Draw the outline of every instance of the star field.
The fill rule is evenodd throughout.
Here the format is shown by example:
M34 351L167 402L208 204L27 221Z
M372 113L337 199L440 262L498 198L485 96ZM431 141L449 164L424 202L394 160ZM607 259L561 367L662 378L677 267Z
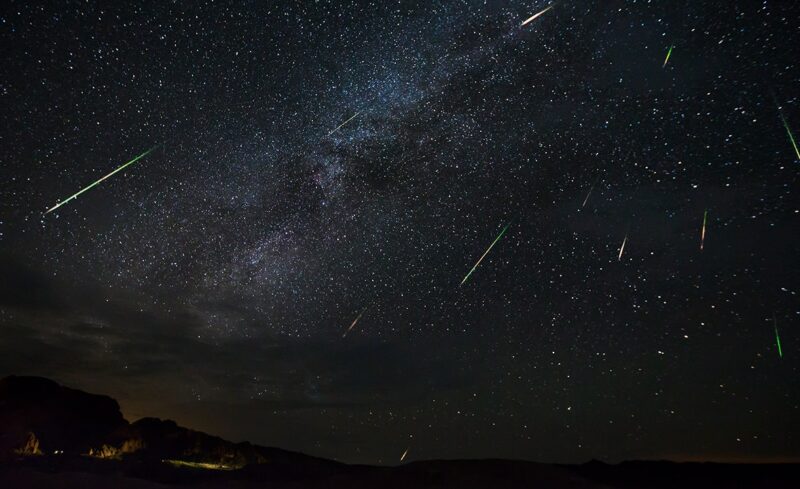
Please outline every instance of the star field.
M790 2L563 1L523 27L521 22L550 5L544 1L383 1L55 3L8 2L0 10L0 39L6 56L0 80L0 176L0 374L42 374L81 389L108 393L119 399L127 417L160 416L222 436L353 462L386 463L426 458L501 457L562 462L648 458L719 460L775 460L796 457L800 449L798 297L798 159L780 117L800 135L799 8ZM44 211L155 145L153 152L50 214ZM508 229L463 285L458 285L508 223ZM702 251L700 239L705 211L709 215ZM775 328L780 332L783 356L776 349Z

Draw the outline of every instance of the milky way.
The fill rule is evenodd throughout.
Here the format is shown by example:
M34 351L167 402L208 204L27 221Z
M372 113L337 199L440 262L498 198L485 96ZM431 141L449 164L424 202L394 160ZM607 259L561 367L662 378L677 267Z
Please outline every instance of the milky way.
M4 68L0 76L2 175L0 218L0 374L35 374L120 398L127 417L161 416L220 435L354 462L395 463L406 448L409 458L506 457L565 462L642 458L774 460L800 453L798 298L798 160L786 132L800 126L799 71L793 46L800 45L799 8L790 2L488 1L220 3L216 2L36 5L10 2L0 13ZM52 205L158 144L149 155L47 215ZM458 284L508 222L511 226L462 287Z

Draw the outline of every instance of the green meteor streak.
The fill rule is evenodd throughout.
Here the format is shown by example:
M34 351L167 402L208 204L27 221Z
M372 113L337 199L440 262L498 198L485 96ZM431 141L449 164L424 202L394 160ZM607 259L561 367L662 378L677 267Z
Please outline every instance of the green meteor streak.
M671 45L669 48L669 49L664 62L662 68L666 66L673 50L674 46L675 45Z
M118 168L86 187L47 210L44 214L47 214L57 209L100 183L130 165L152 152L157 146L154 146Z
M510 226L511 222L509 222L491 244L485 252L464 278L460 284L460 286L464 284L486 256L497 242L498 242Z
M776 342L779 355L780 358L782 358L782 350L779 336L777 326L777 321L775 317L774 318L774 326L776 338Z
M794 137L788 124L785 118L781 112L780 116L789 138L793 148L797 156L798 160L800 160L800 150L798 150L798 147Z

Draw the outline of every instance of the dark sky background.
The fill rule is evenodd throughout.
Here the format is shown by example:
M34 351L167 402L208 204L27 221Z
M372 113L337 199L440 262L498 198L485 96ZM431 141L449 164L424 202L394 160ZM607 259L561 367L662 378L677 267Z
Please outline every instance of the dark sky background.
M222 436L353 462L396 463L407 447L408 458L507 457L563 462L642 458L772 460L800 458L799 161L780 116L800 136L800 5L792 1L562 1L524 27L521 22L549 5L543 1L429 1L159 2L3 2L0 12L0 182L0 374L35 374L119 399L127 417L158 416ZM157 144L153 152L52 213L43 211ZM466 283L459 283L507 223L511 225ZM708 210L707 235L699 248L704 212Z

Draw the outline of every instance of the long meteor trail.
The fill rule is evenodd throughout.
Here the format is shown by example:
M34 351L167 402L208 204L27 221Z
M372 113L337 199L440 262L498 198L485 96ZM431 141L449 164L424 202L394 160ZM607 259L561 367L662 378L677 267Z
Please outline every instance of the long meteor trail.
M800 151L798 148L796 141L790 128L783 114L779 112L781 119L791 143L797 157L800 161Z
M329 133L328 136L332 135L352 120L359 115L360 115L361 111L359 111L348 119L342 123Z
M158 146L154 146L106 175L69 197L50 208L44 213L45 215L57 209L97 185L103 181L144 157L154 150Z
M464 278L460 284L463 285L480 264L487 255L504 234L510 226L511 222L509 222L491 244L485 252L476 263L469 272Z
M545 13L549 10L553 8L553 6L551 5L539 12L530 17L521 24L521 27L526 25Z
M618 256L618 261L622 261L621 260L624 250L627 240L627 234L626 234L620 248Z

